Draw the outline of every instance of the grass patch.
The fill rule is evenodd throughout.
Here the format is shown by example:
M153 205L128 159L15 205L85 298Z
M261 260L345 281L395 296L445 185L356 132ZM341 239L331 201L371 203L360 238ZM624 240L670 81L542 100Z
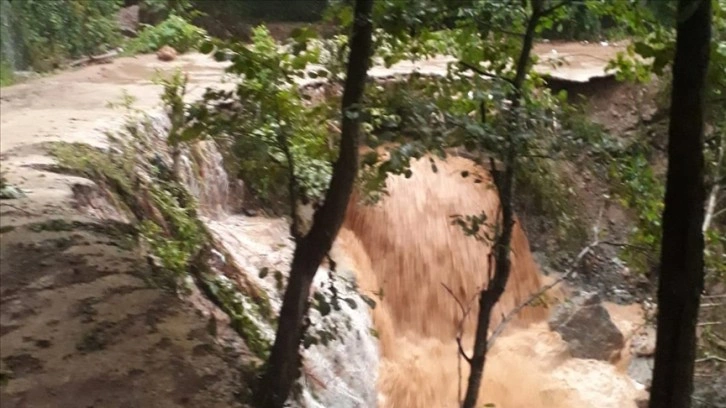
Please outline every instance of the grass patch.
M124 48L126 53L131 54L155 52L163 46L167 45L182 53L196 49L205 38L207 38L207 34L205 30L194 25L183 18L175 15L170 15L166 20L155 26L145 26L139 33L137 37L129 41Z
M249 349L258 357L263 360L267 359L271 345L270 341L264 337L259 326L260 322L264 320L264 314L259 305L251 301L239 292L236 288L233 283L224 277L215 276L204 278L204 285L209 297L216 300L217 305L231 318L231 326L244 340Z
M14 72L12 68L9 64L4 61L0 61L0 87L3 87L11 85L15 82L15 77Z

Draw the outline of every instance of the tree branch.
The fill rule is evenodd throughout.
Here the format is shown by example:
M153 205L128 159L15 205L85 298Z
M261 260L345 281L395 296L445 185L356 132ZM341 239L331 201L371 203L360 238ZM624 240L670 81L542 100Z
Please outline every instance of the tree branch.
M721 357L711 355L713 356L708 356L704 358L698 359L695 360L696 363L699 363L711 361L716 361L724 363L726 363L726 358Z
M466 310L464 306L458 298L448 286L442 282L441 284L445 290L449 293L459 306L462 313L466 313Z
M459 322L457 330L457 337L456 337L459 355L464 358L467 362L467 363L471 364L471 357L468 356L464 350L462 342L464 330L464 323L466 319L471 311L471 305L476 297L477 293L469 301L466 306L460 300L447 285L442 282L441 284L448 293L452 296L459 306L462 313L462 317Z
M285 157L286 158L289 182L288 180L288 190L291 220L290 231L291 235L296 242L300 240L300 238L303 233L300 229L300 218L298 212L298 185L295 173L295 167L294 158L291 152L287 136L283 130L278 137L278 142Z

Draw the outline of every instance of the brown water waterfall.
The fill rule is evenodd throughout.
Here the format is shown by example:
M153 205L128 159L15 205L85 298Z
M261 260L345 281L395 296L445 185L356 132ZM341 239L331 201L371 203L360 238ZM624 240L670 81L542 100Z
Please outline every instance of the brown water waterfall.
M499 201L485 171L466 159L454 157L435 161L438 172L434 172L428 158L412 163L413 177L390 177L386 186L390 194L375 206L366 206L352 200L338 243L358 276L360 288L369 294L383 291L373 312L374 324L380 340L382 359L379 375L380 407L392 408L456 407L459 382L466 383L468 364L457 358L456 331L463 314L444 284L462 301L473 306L464 326L465 347L471 348L477 312L476 295L486 283L490 245L466 236L459 226L451 224L451 215L478 215L484 211L490 220L496 219ZM599 362L570 364L564 344L556 334L549 331L544 320L548 311L542 306L524 308L489 354L480 403L495 403L498 408L568 407L592 406L590 400L583 397L582 387L569 384L569 378L594 372L597 378L616 376L614 368ZM501 317L542 287L543 280L533 259L524 231L516 224L512 244L512 273L504 295L494 312L492 325L497 325ZM602 400L602 407L626 407L622 397L629 392L628 384L611 382L613 401ZM462 170L477 176L462 177Z

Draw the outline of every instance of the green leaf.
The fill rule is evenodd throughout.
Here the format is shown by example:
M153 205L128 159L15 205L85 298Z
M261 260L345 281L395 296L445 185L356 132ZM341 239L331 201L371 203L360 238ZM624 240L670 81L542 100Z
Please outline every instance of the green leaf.
M357 309L357 304L354 299L348 298L347 298L342 299L346 302L351 309Z
M362 165L371 166L375 165L378 161L379 157L377 152L376 151L372 151L365 154L362 159L361 162Z
M318 303L318 309L321 314L321 316L326 316L331 313L332 309L330 304L326 301L323 301Z
M378 305L377 304L375 300L365 295L361 294L361 299L372 309L376 309L374 308Z
M206 41L201 44L199 48L199 52L203 54L209 54L213 51L215 47L212 41Z
M189 142L189 141L198 140L200 136L204 130L204 126L200 123L197 123L193 125L184 129L181 133L180 137L180 141L184 141Z
M311 335L306 335L303 340L303 346L306 350L307 349L312 345L314 345L318 344L318 339Z
M225 51L221 50L216 50L218 51L214 52L213 57L217 62L221 62L226 61L227 57L227 53Z

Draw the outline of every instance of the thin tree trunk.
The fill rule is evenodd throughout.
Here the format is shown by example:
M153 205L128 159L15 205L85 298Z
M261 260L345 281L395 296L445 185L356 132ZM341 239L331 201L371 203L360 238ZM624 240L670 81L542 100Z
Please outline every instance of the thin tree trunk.
M680 0L673 77L668 150L669 157L666 187L658 294L657 337L653 383L651 389L650 408L687 408L691 406L694 364L696 353L696 329L700 299L704 278L704 244L703 231L705 190L703 149L705 80L709 59L711 4L710 0Z
M300 345L303 334L303 319L309 307L309 296L311 284L321 262L330 249L343 221L358 169L358 149L360 129L359 108L364 92L372 46L372 25L371 16L373 0L357 0L355 6L355 20L350 41L350 52L341 110L342 116L341 141L339 155L333 167L333 176L322 207L314 213L312 226L308 234L299 238L294 253L290 276L282 304L275 341L256 398L256 405L261 408L282 408L300 371Z
M724 157L726 149L726 136L720 134L720 144L717 156L713 179L714 179L712 188L707 200L705 216L703 227L703 233L707 232L713 219L716 208L716 204L718 201L719 193L722 188L721 181L721 169L724 163Z
M510 252L510 245L514 222L514 217L511 199L513 192L515 148L510 146L507 159L505 163L506 168L501 181L497 184L502 210L502 231L495 244L495 272L486 289L482 291L479 300L479 309L473 354L469 362L471 369L464 401L461 407L468 408L474 408L476 405L485 367L488 342L488 331L492 311L505 289L509 276L511 267Z
M494 276L488 284L486 289L481 292L479 300L479 312L473 352L469 361L470 371L466 392L462 408L474 408L476 405L485 367L488 344L488 332L493 308L499 300L505 289L509 278L511 266L510 253L510 246L514 223L514 214L512 205L515 161L516 163L516 142L510 132L509 139L509 144L504 162L505 168L500 180L495 179L500 197L502 212L502 229L501 234L496 240L494 249L495 267ZM529 67L536 29L543 9L542 0L532 0L532 13L528 22L520 54L517 63L515 77L512 82L514 89L512 93L513 120L517 120L517 112L520 105L521 90Z

